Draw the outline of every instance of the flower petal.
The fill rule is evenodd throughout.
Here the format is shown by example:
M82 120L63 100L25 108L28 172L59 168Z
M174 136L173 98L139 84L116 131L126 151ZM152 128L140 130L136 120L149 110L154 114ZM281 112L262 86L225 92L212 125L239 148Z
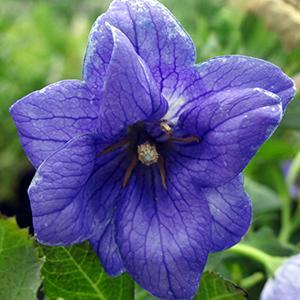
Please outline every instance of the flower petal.
M282 300L280 299L289 300L299 299L300 287L300 254L291 257L284 262L276 271L274 278L270 278L266 283L265 287L263 289L261 296L261 300Z
M83 78L94 88L100 90L103 85L103 80L110 57L112 49L112 41L107 30L104 25L107 22L119 29L126 35L135 48L136 52L139 54L149 67L155 79L158 83L161 91L165 90L164 92L172 91L179 81L179 74L188 66L192 66L195 62L196 54L194 44L190 37L170 12L161 4L157 1L153 0L114 0L108 11L96 21L90 34L89 43L86 54L83 70Z
M197 136L201 139L199 144L175 145L169 156L172 162L170 168L181 168L180 174L184 176L194 177L201 186L206 187L213 187L222 185L228 182L242 172L249 161L255 154L261 145L270 137L278 125L282 117L282 109L279 97L269 92L255 88L257 89L231 90L218 93L208 97L201 102L196 103L185 111L179 118L179 126L189 133Z
M28 157L36 168L50 155L55 152L74 136L95 131L98 109L98 99L94 99L92 95L83 82L76 80L68 80L52 84L39 91L34 92L23 98L14 104L10 109L11 114L17 127L23 147Z
M293 98L295 95L295 89L294 82L278 67L269 62L256 58L238 55L234 55L232 56L222 56L213 58L197 66L194 72L190 72L190 76L186 76L186 88L180 93L175 96L178 98L183 98L187 102L202 101L202 97L219 92L239 88L260 88L273 93L280 97L282 104L283 110L285 110L288 104Z
M134 174L122 196L117 215L117 241L127 272L145 289L156 296L165 299L190 299L196 292L201 274L203 270L211 244L210 237L211 226L210 221L210 215L207 204L199 193L189 180L177 179L176 174L168 173L168 192L163 188L157 166L147 167L139 166Z
M114 48L106 76L106 81L104 86L104 90L99 113L99 131L101 138L109 140L118 135L128 126L140 121L147 120L158 120L166 113L168 105L166 101L161 95L157 85L144 61L138 56L128 38L119 30L107 24L111 29L114 41Z
M91 225L89 221L92 217L86 208L86 204L81 192L85 185L94 167L96 155L95 140L92 135L84 135L75 138L63 146L63 148L46 159L39 168L29 188L29 194L33 218L34 231L40 243L51 245L66 245L80 242L89 238L91 234Z
M217 252L228 248L239 242L241 239L247 232L251 223L251 219L252 211L251 202L244 190L243 183L243 179L242 175L234 179L230 182L220 187L214 188L203 189L204 194L209 206L210 211L212 218L212 247L211 252Z
M123 261L120 255L119 248L116 242L115 221L110 215L111 220L104 229L104 231L102 227L98 233L94 233L93 237L90 240L92 246L95 252L98 256L106 273L112 276L118 276L126 271L124 267Z
M91 211L94 215L93 228L93 234L90 241L102 264L106 272L113 276L121 274L125 271L118 247L115 240L115 209L120 199L120 195L122 190L122 181L129 163L126 157L128 153L120 153L120 151L115 151L117 152L99 157L94 171L86 185L85 197Z

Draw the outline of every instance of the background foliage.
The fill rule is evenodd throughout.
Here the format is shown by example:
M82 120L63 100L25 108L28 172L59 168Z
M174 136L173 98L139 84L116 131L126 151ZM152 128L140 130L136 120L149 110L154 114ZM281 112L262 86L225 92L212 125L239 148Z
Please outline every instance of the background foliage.
M31 218L26 191L34 171L22 151L16 130L8 112L9 106L17 99L52 82L68 78L81 78L81 65L89 30L96 17L108 7L110 0L11 0L1 2L0 10L0 212L7 216L16 215L19 226L29 226ZM286 21L288 17L283 13L283 19L271 24L267 20L273 20L266 6L262 12L259 6L264 1L228 0L161 0L181 22L191 35L196 44L199 62L213 56L228 54L244 54L266 59L278 65L288 74L300 82L300 47L295 35L291 34L290 41L277 25ZM246 172L246 187L253 200L254 213L252 226L243 244L253 246L275 256L290 256L298 251L297 245L300 237L300 209L296 207L299 196L297 187L299 166L297 162L297 153L300 147L300 109L299 98L290 106L280 128L251 162ZM39 257L47 256L42 273L45 278L44 285L40 292L42 298L47 290L49 299L56 299L63 296L67 299L95 299L85 297L81 292L86 289L70 279L64 279L64 273L59 278L78 289L76 296L67 296L68 292L60 290L67 287L58 285L55 272L59 271L59 260L67 261L70 272L78 272L78 267L73 267L90 257L89 263L95 259L86 244L73 249L40 249L40 254L32 256L32 266L27 266L26 257L19 257L19 251L24 248L26 254L34 251L33 242L20 231L13 222L0 220L0 240L5 237L8 244L13 243L12 238L21 248L14 249L18 266L24 272L31 272L34 279L43 262ZM265 268L258 263L230 251L211 256L207 269L218 272L228 279L248 290L250 299L257 300L266 278ZM132 282L126 277L114 283L114 287L122 296L115 299L130 299ZM100 273L92 270L96 266L86 265L88 269L84 273L92 277L84 280L95 287L90 289L91 294L97 293L97 282ZM34 299L41 280L39 276L35 281L27 283L32 287L21 297L15 299ZM287 180L283 171L283 166L294 160L294 170ZM153 299L145 291L136 288L136 300ZM1 296L5 291L2 287L9 287L4 283L12 280L8 277L4 280L0 278L0 298L9 300L13 298ZM300 32L300 12L291 6L299 20L288 31ZM7 250L0 248L0 272L6 273L3 258ZM278 0L279 19L288 0ZM213 299L213 295L205 294L205 288L200 299ZM238 297L225 299L244 299L246 295L236 290ZM235 287L226 284L226 289L230 291ZM215 275L208 273L204 276L208 278ZM218 282L218 276L214 280Z

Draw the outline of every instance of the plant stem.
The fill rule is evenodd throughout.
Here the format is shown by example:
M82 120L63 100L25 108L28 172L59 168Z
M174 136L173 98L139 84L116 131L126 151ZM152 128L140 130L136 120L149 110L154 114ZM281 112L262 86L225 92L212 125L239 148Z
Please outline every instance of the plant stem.
M291 199L289 195L289 191L287 187L286 183L280 173L275 171L272 175L273 175L273 179L278 190L278 193L282 204L281 215L281 229L279 233L279 240L282 242L288 242L291 234L292 229L291 214Z
M282 257L275 257L268 254L264 252L263 251L248 245L242 244L238 244L228 250L229 252L247 257L263 265L269 277L272 277L277 269L283 262L286 258Z
M254 260L257 262L263 264L261 265L265 265L265 262L271 259L272 257L269 255L258 249L248 245L242 244L238 244L228 250L229 252L240 255L245 256Z
M289 171L287 175L287 183L289 188L294 184L299 173L300 167L300 151L299 151L296 156L293 160L289 169Z
M295 230L297 230L300 225L300 198L298 201L296 212L292 218L291 211L291 203L292 201L289 192L290 188L294 185L300 170L300 150L296 156L293 160L286 178L287 191L281 193L282 203L283 224L279 236L279 240L283 242L288 242L291 236Z
M285 196L286 195L281 195L282 207L282 218L281 229L278 237L281 242L288 242L292 233L292 227L293 227L291 223L291 202L290 198Z
M245 278L240 281L240 284L243 288L248 289L260 282L264 280L265 279L265 275L264 274L260 272L257 272Z

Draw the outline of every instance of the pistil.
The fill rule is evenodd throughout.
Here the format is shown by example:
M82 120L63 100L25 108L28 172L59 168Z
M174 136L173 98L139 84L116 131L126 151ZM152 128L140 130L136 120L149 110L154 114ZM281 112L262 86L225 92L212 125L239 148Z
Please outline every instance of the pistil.
M159 156L155 145L148 142L143 143L145 144L138 145L137 151L138 155L138 159L144 164L147 166L150 166L158 162Z

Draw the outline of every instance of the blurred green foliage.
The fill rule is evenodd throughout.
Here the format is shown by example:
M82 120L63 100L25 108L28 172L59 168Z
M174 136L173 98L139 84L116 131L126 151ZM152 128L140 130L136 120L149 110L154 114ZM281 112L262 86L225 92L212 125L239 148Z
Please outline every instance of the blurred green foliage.
M50 83L69 78L80 78L82 61L90 28L97 16L107 9L110 0L11 0L2 2L0 6L0 167L0 202L14 202L18 196L16 190L21 176L31 168L21 148L17 133L8 111L11 104L28 93L41 88ZM266 28L264 21L247 11L246 5L238 5L239 1L213 0L161 0L180 21L195 41L199 62L213 56L228 54L244 54L266 59L278 65L291 77L300 73L300 47L287 53L283 48L278 36ZM249 236L265 226L271 227L274 235L279 231L281 206L278 198L286 192L286 186L281 170L281 162L293 159L300 147L300 108L299 99L296 99L286 113L284 122L276 133L264 146L252 161L247 169L246 174L250 179L248 185L250 194L254 199L254 207L253 225ZM225 253L210 259L219 262L210 264L228 278L242 284L244 278L257 271L260 267L247 264ZM250 299L258 299L261 282L249 289ZM297 231L293 239L296 243Z

